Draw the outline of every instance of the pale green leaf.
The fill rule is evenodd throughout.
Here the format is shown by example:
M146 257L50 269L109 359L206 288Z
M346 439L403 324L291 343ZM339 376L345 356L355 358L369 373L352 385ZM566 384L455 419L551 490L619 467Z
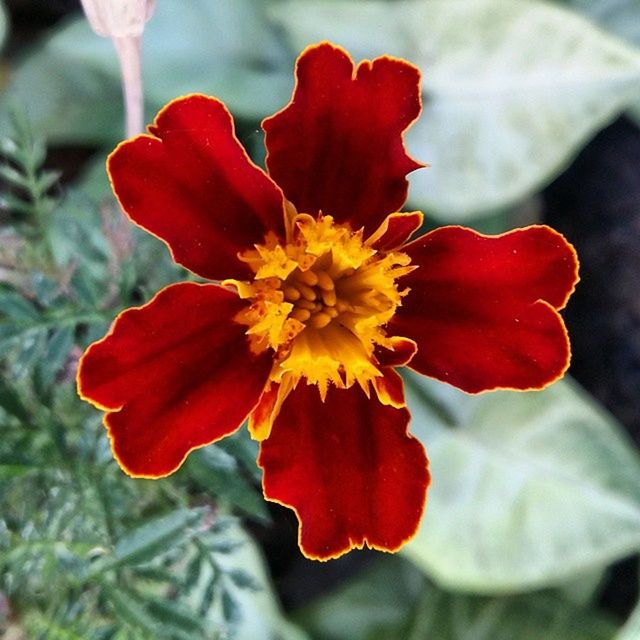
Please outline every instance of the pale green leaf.
M635 45L640 47L640 1L636 0L569 0L568 6L576 9L609 31ZM631 105L630 113L635 119L640 124L640 98Z
M219 97L235 112L245 117L260 117L276 109L291 87L290 63L275 36L264 24L262 17L264 5L250 0L191 0L163 0L145 29L143 41L143 79L149 120L164 103L178 96L195 92L207 93ZM82 141L111 143L123 136L123 116L118 63L112 44L108 39L98 37L89 27L85 19L79 13L77 18L54 30L51 37L21 63L12 75L5 98L23 104L36 130L56 142Z
M443 586L483 593L506 592L560 584L579 573L596 570L640 549L640 462L633 447L610 416L602 410L572 383L563 380L541 392L517 393L508 391L471 397L444 385L412 375L408 380L409 403L413 413L412 430L427 445L433 479L424 520L416 539L406 547L406 553ZM430 409L423 396L441 406L439 414ZM446 426L443 416L454 425Z
M376 561L363 572L336 591L324 597L296 613L295 618L318 640L540 640L612 640L615 628L606 616L571 604L554 594L536 594L496 598L476 597L445 592L419 578L400 558L386 557Z
M640 602L636 607L627 621L614 640L638 640L640 637Z
M432 166L411 175L410 204L448 220L460 220L518 202L552 179L596 132L618 115L640 92L640 51L600 30L575 13L537 0L400 0L393 3L375 0L365 2L316 0L288 1L276 5L271 14L276 23L284 27L293 48L299 50L309 43L328 38L346 47L357 60L391 53L416 63L423 71L424 113L406 137L412 155Z

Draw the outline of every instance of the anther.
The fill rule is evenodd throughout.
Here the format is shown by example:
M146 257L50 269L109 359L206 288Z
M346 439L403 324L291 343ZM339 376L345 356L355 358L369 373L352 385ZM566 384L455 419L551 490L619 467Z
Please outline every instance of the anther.
M304 309L311 311L315 311L318 310L317 307L317 303L303 299L301 300L300 300L296 303L296 307Z
M265 280L266 285L270 287L276 289L280 288L282 281L280 278L274 277L270 277Z
M289 316L301 322L305 322L312 316L309 310L301 308L296 308Z
M347 310L347 308L348 310L350 305L342 300L337 300L335 307L339 313L341 313Z
M310 286L315 286L318 282L318 277L315 272L311 270L302 271L296 275L297 279L306 284Z
M332 321L332 317L327 313L323 311L316 314L311 317L309 321L309 325L314 328L319 329L324 327L328 325Z
M297 288L298 288L303 298L309 301L312 301L316 299L316 292L309 286L303 283L300 283Z
M300 299L301 295L300 291L296 288L292 286L286 286L283 291L286 300L294 302Z
M337 299L336 295L335 290L327 291L321 291L321 296L323 301L327 306L332 307L336 305Z
M339 314L338 310L334 307L326 307L323 311L332 317L332 318L336 318Z
M326 272L322 271L316 272L317 279L317 283L320 289L325 291L329 291L334 290L335 286L333 280Z

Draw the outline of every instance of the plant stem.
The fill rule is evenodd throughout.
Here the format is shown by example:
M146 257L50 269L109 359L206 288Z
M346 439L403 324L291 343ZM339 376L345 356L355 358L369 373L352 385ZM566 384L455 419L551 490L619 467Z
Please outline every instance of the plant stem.
M141 36L125 36L123 37L114 37L113 42L120 62L126 119L126 124L125 128L127 137L133 137L143 131L143 102L141 56Z

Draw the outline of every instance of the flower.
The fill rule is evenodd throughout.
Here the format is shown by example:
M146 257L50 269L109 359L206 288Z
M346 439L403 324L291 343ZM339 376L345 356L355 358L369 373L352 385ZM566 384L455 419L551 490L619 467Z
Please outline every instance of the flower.
M457 226L442 227L409 242L422 223L421 212L399 213L408 193L407 173L422 167L405 152L402 136L421 111L419 71L406 61L385 56L355 66L347 52L325 42L306 49L297 61L295 90L290 105L265 121L268 174L251 162L235 136L231 116L218 99L194 94L170 102L160 113L148 133L119 144L107 162L117 200L132 221L166 242L175 261L211 283L176 283L161 290L148 304L121 312L106 337L90 346L79 365L78 386L81 396L103 410L115 458L134 477L161 477L176 471L190 451L233 433L248 415L251 435L259 441L264 497L295 509L300 523L299 544L306 556L324 560L363 546L394 552L414 535L423 512L430 473L423 447L408 431L409 416L397 367L404 366L472 393L501 388L540 389L564 375L570 354L567 332L559 315L577 281L577 260L574 250L560 234L545 226L534 226L491 237Z

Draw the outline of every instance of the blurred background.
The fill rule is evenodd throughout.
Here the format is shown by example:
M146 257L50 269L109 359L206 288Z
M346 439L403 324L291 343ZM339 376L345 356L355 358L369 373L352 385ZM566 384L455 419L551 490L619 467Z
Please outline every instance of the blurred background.
M426 444L434 476L423 526L415 540L396 556L361 551L328 563L307 562L296 548L297 523L291 512L262 500L255 445L244 432L194 453L176 475L159 481L129 480L113 461L99 414L76 397L74 380L76 361L88 343L102 336L119 309L146 301L164 284L188 278L157 240L128 226L116 208L104 171L105 156L125 135L118 62L111 42L92 33L75 0L0 0L0 601L0 638L16 639L467 640L639 640L640 461L640 18L639 0L161 0L144 33L143 70L147 123L164 103L181 94L199 91L220 97L233 111L241 141L259 164L264 158L259 120L285 105L292 91L294 58L306 45L326 38L345 46L357 60L387 53L407 58L423 70L424 114L406 138L411 153L432 167L413 176L408 207L425 211L428 228L454 222L492 233L542 220L561 230L579 250L582 280L565 313L573 344L572 376L540 393L498 393L472 397L435 382L406 377L413 432Z

